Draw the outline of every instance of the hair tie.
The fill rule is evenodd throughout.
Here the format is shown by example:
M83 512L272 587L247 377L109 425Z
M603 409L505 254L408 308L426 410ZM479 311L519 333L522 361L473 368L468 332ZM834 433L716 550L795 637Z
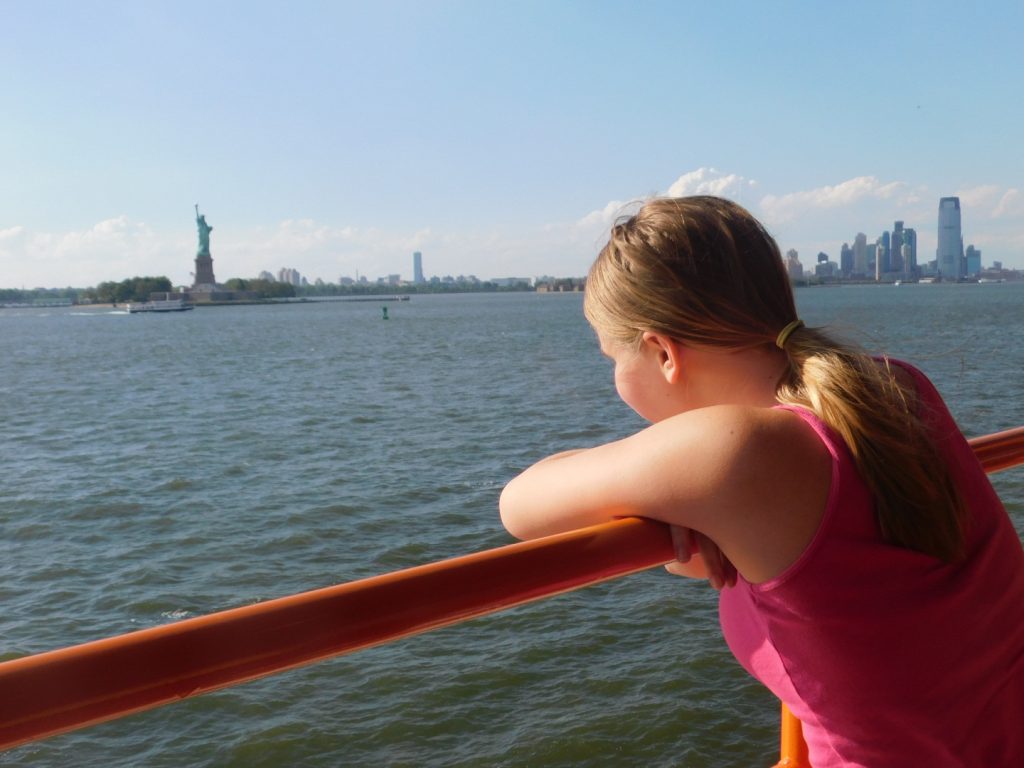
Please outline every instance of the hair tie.
M775 341L776 346L780 349L785 350L785 345L790 335L797 329L804 326L803 320L797 319L786 325L779 333Z

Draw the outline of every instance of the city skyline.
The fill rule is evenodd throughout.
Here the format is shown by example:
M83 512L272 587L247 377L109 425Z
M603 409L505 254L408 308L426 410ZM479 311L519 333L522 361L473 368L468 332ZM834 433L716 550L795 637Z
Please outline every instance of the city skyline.
M819 251L812 269L805 269L796 249L786 250L783 260L792 279L803 279L805 275L821 278L835 278L886 281L926 278L955 281L964 278L978 278L986 268L998 273L1008 267L996 259L986 266L982 261L982 251L971 242L966 245L962 226L960 201L958 197L942 197L938 203L936 247L933 260L918 251L918 232L912 227L907 227L903 220L895 220L891 231L885 230L871 244L863 231L854 236L852 248L847 241L841 247L838 262L831 260L831 254Z
M1024 5L1004 0L965 13L952 3L796 4L745 8L746 25L736 26L734 10L723 4L686 5L650 0L639 14L631 3L570 1L496 6L443 2L281 6L259 1L244 5L158 0L142 5L106 0L88 6L57 0L48 4L7 4L0 48L5 117L0 136L0 166L10 183L0 186L0 287L83 287L136 274L165 274L176 284L190 283L193 203L199 200L216 230L212 251L220 278L249 277L287 265L325 281L344 274L412 276L408 254L420 250L434 275L584 275L616 215L650 194L720 194L740 202L765 223L784 251L837 254L856 232L884 232L900 219L916 230L923 262L937 249L936 200L959 197L964 230L987 261L1024 270L1024 161L1013 126L1024 123L1024 102L1010 98L1024 79L1015 33L1024 23ZM900 30L900 43L882 55L871 45L883 27ZM896 89L900 99L889 120L874 117Z
M905 226L904 220L895 220L891 231L885 230L871 243L864 232L857 232L851 247L848 241L842 242L837 261L833 261L831 253L821 251L805 266L796 248L780 249L784 264L794 280L810 276L830 278L834 277L887 280L940 276L949 279L975 277L985 268L1017 270L1015 266L995 260L982 264L982 250L964 241L959 197L941 197L938 206L935 259L922 258L918 248L918 234L915 228ZM401 271L371 276L364 274L328 276L306 274L294 267L281 267L273 271L262 269L258 274L232 275L228 278L257 279L300 286L319 284L353 285L358 284L394 285L433 282L489 281L503 284L510 279L545 280L583 277L585 273L577 275L527 274L488 275L481 280L474 272L442 275L424 273L422 251L411 252L411 268L409 278ZM189 282L170 281L183 287L198 283L214 283L208 231L206 244L194 258L195 272L189 272ZM95 287L98 283L86 285L39 285L30 288Z

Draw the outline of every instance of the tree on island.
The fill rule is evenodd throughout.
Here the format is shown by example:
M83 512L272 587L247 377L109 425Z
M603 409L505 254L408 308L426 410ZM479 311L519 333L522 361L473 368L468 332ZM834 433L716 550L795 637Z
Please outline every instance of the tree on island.
M263 299L280 298L293 298L296 294L295 287L288 283L258 279L231 278L223 285L227 290L236 292L251 291L256 293L257 298Z
M141 302L148 301L151 293L156 292L169 292L173 290L170 280L165 276L158 277L135 277L118 282L104 282L83 292L83 296L99 303L110 303Z
M0 289L0 304L27 304L39 301L67 300L73 303L78 301L80 295L84 293L82 289L70 287L64 288Z

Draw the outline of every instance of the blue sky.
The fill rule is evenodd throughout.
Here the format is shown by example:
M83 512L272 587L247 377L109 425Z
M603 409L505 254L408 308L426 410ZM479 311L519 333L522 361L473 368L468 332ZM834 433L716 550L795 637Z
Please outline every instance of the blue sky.
M939 197L961 196L965 242L981 248L984 262L1024 268L1024 48L1024 3L872 2L333 2L64 2L0 0L0 287L81 286L138 275L165 274L176 283L189 283L196 243L193 204L208 216L217 279L294 267L311 279L398 273L411 278L412 250L422 250L427 275L584 275L612 220L626 203L654 194L716 193L734 198L763 219L784 249L796 248L807 265L821 249L838 259L840 245L864 231L872 242L898 218L918 231L921 260L934 253Z

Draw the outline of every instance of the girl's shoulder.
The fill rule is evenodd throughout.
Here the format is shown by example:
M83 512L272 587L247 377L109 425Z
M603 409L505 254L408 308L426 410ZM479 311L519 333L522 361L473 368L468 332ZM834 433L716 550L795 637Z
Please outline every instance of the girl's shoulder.
M700 516L699 526L718 542L748 582L763 582L778 576L801 555L816 533L827 508L839 446L826 426L806 409L790 407L765 408L725 405L704 409L706 413L693 412L689 418L703 421L705 440L699 468L712 487L708 488L709 514Z
M809 410L796 406L757 407L753 406L725 404L712 406L684 413L650 429L659 428L697 434L704 445L715 448L720 458L730 463L743 462L755 457L760 466L785 463L820 454L827 450L820 432L829 430L822 421Z

